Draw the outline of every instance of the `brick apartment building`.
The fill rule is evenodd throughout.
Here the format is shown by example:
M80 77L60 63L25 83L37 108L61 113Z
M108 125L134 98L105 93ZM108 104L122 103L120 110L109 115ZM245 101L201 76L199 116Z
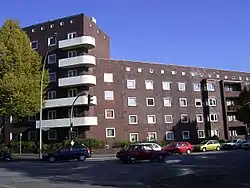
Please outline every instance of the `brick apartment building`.
M44 57L48 51L46 68L50 71L50 83L47 91L46 102L43 113L43 142L53 142L63 140L68 136L69 126L69 110L78 93L84 91L92 95L91 103L86 96L79 97L75 104L73 121L78 138L94 138L110 142L117 140L153 140L172 139L193 141L210 136L216 135L222 138L244 137L249 132L241 122L236 121L233 105L237 104L238 95L242 89L249 81L250 73L173 65L110 59L109 37L103 31L99 29L94 18L89 18L82 14L67 17L38 24L24 28L31 40L31 47ZM39 140L39 121L38 117L29 117L25 123L13 122L10 131L10 139L18 139L18 134L23 131L23 140Z

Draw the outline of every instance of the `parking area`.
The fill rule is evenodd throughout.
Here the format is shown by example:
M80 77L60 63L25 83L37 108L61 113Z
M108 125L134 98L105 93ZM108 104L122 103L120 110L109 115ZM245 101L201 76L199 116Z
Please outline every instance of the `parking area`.
M196 188L201 187L205 188L215 186L224 186L236 188L250 187L250 179L248 174L250 167L249 161L250 155L250 151L234 150L236 151L225 151L215 152L197 153L190 155L181 155L169 156L168 160L164 163L151 163L147 162L134 164L121 164L112 157L90 159L85 162L63 162L53 163L30 161L17 161L0 163L0 188L22 188L26 187L47 188L58 187L62 188L67 187L76 188L80 187L89 188L114 187L119 188L162 187L169 187L182 188L191 187Z

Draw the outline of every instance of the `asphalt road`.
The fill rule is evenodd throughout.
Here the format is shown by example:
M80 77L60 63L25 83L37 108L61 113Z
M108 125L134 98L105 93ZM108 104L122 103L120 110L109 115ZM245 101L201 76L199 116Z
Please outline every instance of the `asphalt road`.
M28 161L4 162L0 163L0 188L25 188L29 187L44 188L79 188L112 188L144 188L148 187L157 188L190 188L201 188L221 187L234 188L250 188L250 161L250 151L220 151L222 152L201 153L188 156L184 155L178 156L170 156L166 163L151 163L147 162L135 164L121 164L111 156L104 156L96 157L85 162L60 162L51 164L46 162Z

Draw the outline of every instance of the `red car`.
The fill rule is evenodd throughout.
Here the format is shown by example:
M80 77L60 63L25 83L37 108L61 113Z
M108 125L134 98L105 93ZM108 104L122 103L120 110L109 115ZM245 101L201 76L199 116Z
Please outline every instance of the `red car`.
M176 153L181 154L185 153L189 155L193 150L193 146L188 142L173 142L169 144L165 147L162 149L168 152L168 154Z

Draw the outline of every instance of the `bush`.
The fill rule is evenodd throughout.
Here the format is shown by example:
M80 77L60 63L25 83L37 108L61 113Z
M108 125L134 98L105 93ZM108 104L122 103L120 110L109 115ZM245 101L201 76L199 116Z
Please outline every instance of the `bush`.
M22 141L21 144L21 149L23 150L20 150L24 153L34 153L36 149L36 147L35 142L31 141ZM20 142L18 141L11 141L9 147L9 149L12 151L10 152L19 153L20 149Z
M96 139L78 139L74 140L75 144L83 144L90 148L91 149L97 149L104 148L105 143L102 141L100 141ZM70 144L70 143L71 142L67 143Z
M127 145L130 145L132 143L128 141L115 141L112 146L112 148L122 148Z

